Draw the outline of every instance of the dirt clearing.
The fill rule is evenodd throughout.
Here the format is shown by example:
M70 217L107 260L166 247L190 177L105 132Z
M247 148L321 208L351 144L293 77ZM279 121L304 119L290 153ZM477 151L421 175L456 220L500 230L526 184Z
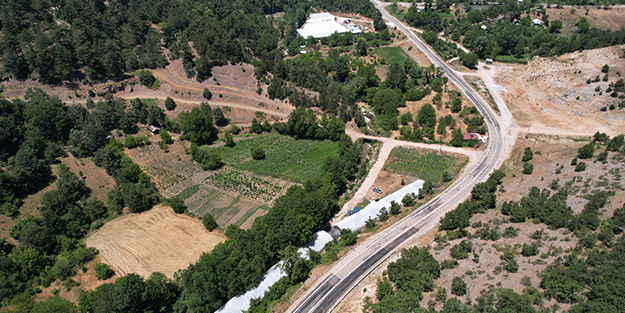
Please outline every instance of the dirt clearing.
M103 262L108 264L120 275L135 273L147 278L152 272L161 272L171 279L176 271L186 268L190 264L195 263L203 253L211 251L216 245L226 240L225 236L218 231L208 232L199 220L183 215L176 214L168 207L158 205L149 211L138 214L128 214L107 223L99 230L86 239L86 245L98 249Z
M618 81L625 72L625 63L622 58L624 45L567 54L554 58L545 58L535 57L529 61L527 65L518 65L498 63L494 67L498 73L495 81L502 87L501 92L518 126L526 129L530 125L534 132L552 128L579 134L591 135L598 130L612 135L625 132L625 109L619 109L618 104L623 100L611 96L609 85ZM606 63L610 66L607 81L602 81L605 74L601 70ZM606 109L614 104L614 109ZM597 77L601 77L599 81L594 81Z

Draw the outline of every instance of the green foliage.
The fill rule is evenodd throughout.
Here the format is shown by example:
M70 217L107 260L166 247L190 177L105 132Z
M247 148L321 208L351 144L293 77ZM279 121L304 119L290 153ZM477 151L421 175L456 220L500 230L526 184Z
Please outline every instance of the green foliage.
M190 153L195 161L201 163L204 170L214 170L219 169L223 165L222 158L220 154L214 151L208 151L198 147L193 143L190 148Z
M218 226L214 218L211 214L205 214L202 218L202 222L205 227L208 231L211 231L218 227Z
M183 138L197 144L209 144L217 139L217 130L213 124L213 116L210 108L208 104L202 103L199 108L195 106L189 113L181 112L178 117L183 135Z
M457 260L453 259L449 260L443 260L440 264L441 270L450 269L452 269L458 267L459 264Z
M112 270L108 264L102 263L96 263L94 267L95 276L100 280L105 280L113 276L114 275L114 271Z
M453 172L458 171L461 164L456 158L448 155L442 155L421 150L403 148L399 147L392 150L388 160L384 167L384 170L392 171L402 175L408 175L418 177L423 180L437 183L441 181L445 172Z
M459 244L454 245L450 250L450 254L453 258L458 259L464 259L468 257L469 252L473 251L472 250L472 246L473 246L471 242L466 240L462 240Z
M167 97L164 103L166 109L170 111L175 110L175 109L177 105L173 99L169 97Z
M536 243L528 244L524 243L522 247L521 255L526 256L524 257L534 256L538 254L539 252L538 246Z
M205 88L203 91L203 97L207 100L211 100L212 98L212 94L208 88Z
M476 69L478 64L478 57L475 53L471 52L466 54L461 54L460 59L463 65L468 68L472 69Z
M136 76L138 77L140 83L145 86L149 88L152 88L157 89L157 85L158 79L153 75L151 71L147 70L141 70L136 72Z
M266 154L264 149L260 146L256 146L251 149L251 155L254 160L261 160L265 158Z
M585 170L586 168L586 163L584 162L580 162L576 164L575 169L576 172L580 172Z
M465 282L459 277L454 277L453 281L452 279L451 293L458 296L464 296L467 292L467 286Z
M401 209L401 207L397 202L393 201L392 200L390 210L390 214L395 215L399 214Z
M184 213L185 207L185 205L184 200L177 196L173 197L165 200L164 203L169 206L171 207L174 212L179 214Z
M524 153L522 158L522 162L527 162L533 159L533 153L530 147L526 147L524 151Z
M252 172L259 175L274 176L290 179L303 183L307 180L316 177L322 173L325 160L336 156L339 150L339 143L328 141L296 140L290 137L273 134L265 134L238 141L233 148L223 147L198 148L198 150L206 149L207 151L214 152L222 156L223 160L227 160L228 164L240 170ZM255 147L264 147L266 154L265 159L256 161L250 159L250 150Z
M592 142L588 144L583 146L578 149L578 153L577 157L580 159L588 159L592 158L595 151L595 149L594 142L593 144Z
M533 164L529 163L524 163L523 165L523 169L522 173L527 175L531 175L533 172Z
M130 149L132 149L138 147L142 147L142 146L150 144L149 140L146 136L142 135L137 135L136 137L131 135L129 135L124 141L124 147Z
M440 221L439 230L454 230L458 229L462 230L470 225L469 219L475 214L480 212L484 212L488 209L495 208L496 202L496 198L495 193L497 186L501 183L501 179L505 176L505 173L501 171L494 171L486 182L475 185L472 190L470 199L462 203L455 209L446 213L444 217Z

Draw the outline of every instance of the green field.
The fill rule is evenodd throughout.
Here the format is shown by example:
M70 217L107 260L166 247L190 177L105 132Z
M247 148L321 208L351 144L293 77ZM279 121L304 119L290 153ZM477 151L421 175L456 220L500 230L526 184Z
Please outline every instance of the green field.
M322 165L327 158L336 156L338 151L338 143L328 141L297 140L287 136L271 134L265 134L252 137L237 142L235 146L231 148L223 146L219 147L202 147L205 149L218 152L221 156L224 162L240 170L247 171L260 175L277 177L303 183L309 179L316 177L322 172ZM266 152L266 157L262 160L253 160L250 153L251 147L262 146Z
M382 58L384 58L388 64L397 63L402 64L405 59L409 59L409 56L399 47L380 47L373 49L373 52Z
M466 163L466 158L460 158L445 154L433 153L427 150L423 150L412 148L404 148L400 147L394 149L391 153L383 169L403 175L409 175L424 180L430 180L435 183L441 181L443 173L447 172L454 177L462 168Z

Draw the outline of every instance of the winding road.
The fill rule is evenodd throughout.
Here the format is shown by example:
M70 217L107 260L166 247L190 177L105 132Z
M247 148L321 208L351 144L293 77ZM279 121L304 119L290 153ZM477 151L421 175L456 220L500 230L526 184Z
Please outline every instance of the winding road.
M384 9L384 3L372 0L377 9L381 12L384 18L395 26L424 53L433 64L441 68L447 76L476 107L484 117L489 131L489 143L478 162L471 163L457 181L436 197L385 230L371 237L365 242L357 247L340 260L319 279L289 308L286 312L331 312L340 301L355 285L392 254L399 247L417 234L435 226L436 222L448 211L454 208L468 197L474 185L487 179L488 175L501 164L506 155L507 147L516 140L516 136L503 136L508 133L509 123L501 123L500 117L495 114L486 101L475 91L433 51L410 30Z

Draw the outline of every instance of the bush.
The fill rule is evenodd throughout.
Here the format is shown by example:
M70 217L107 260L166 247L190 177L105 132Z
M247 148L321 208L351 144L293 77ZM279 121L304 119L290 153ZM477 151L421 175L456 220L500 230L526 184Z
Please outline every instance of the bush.
M105 280L113 276L114 272L107 264L103 263L99 263L94 266L95 276L100 280Z
M533 153L530 147L526 147L522 159L523 162L526 162L532 159L533 157Z
M173 209L174 212L179 214L184 213L185 206L184 201L180 198L176 196L173 197L165 201L165 204L169 206Z
M212 94L209 90L208 88L205 88L203 92L203 97L208 100L210 100L212 98Z
M251 149L251 155L254 160L260 160L265 158L266 154L264 149L261 146L257 146Z
M578 153L577 157L580 159L587 159L592 158L595 151L595 149L594 142L593 144L592 142L588 144L583 146L578 149Z
M447 269L452 269L458 266L459 264L459 262L457 260L453 259L449 260L443 260L440 265L442 270Z
M523 169L522 173L524 174L531 175L533 172L533 164L529 163L524 163L523 165Z
M575 171L578 172L584 171L586 168L586 163L584 162L579 162L575 167Z
M529 245L524 243L522 247L521 255L525 256L526 257L533 256L537 255L539 251L538 249L538 245L535 243L529 244Z
M464 240L458 244L453 246L450 251L451 256L456 259L463 259L468 257L468 253L471 252L472 248L472 244L470 241Z
M459 296L464 296L467 292L467 286L465 282L459 277L455 277L452 282L451 291L452 294Z
M392 200L390 210L390 214L395 215L399 214L401 209L401 207L397 202L393 201Z
M218 226L214 218L211 214L205 214L202 218L202 222L205 227L208 231L211 231L218 227Z
M174 110L176 107L177 106L175 102L172 98L168 97L167 97L164 104L165 104L166 109L170 111Z

